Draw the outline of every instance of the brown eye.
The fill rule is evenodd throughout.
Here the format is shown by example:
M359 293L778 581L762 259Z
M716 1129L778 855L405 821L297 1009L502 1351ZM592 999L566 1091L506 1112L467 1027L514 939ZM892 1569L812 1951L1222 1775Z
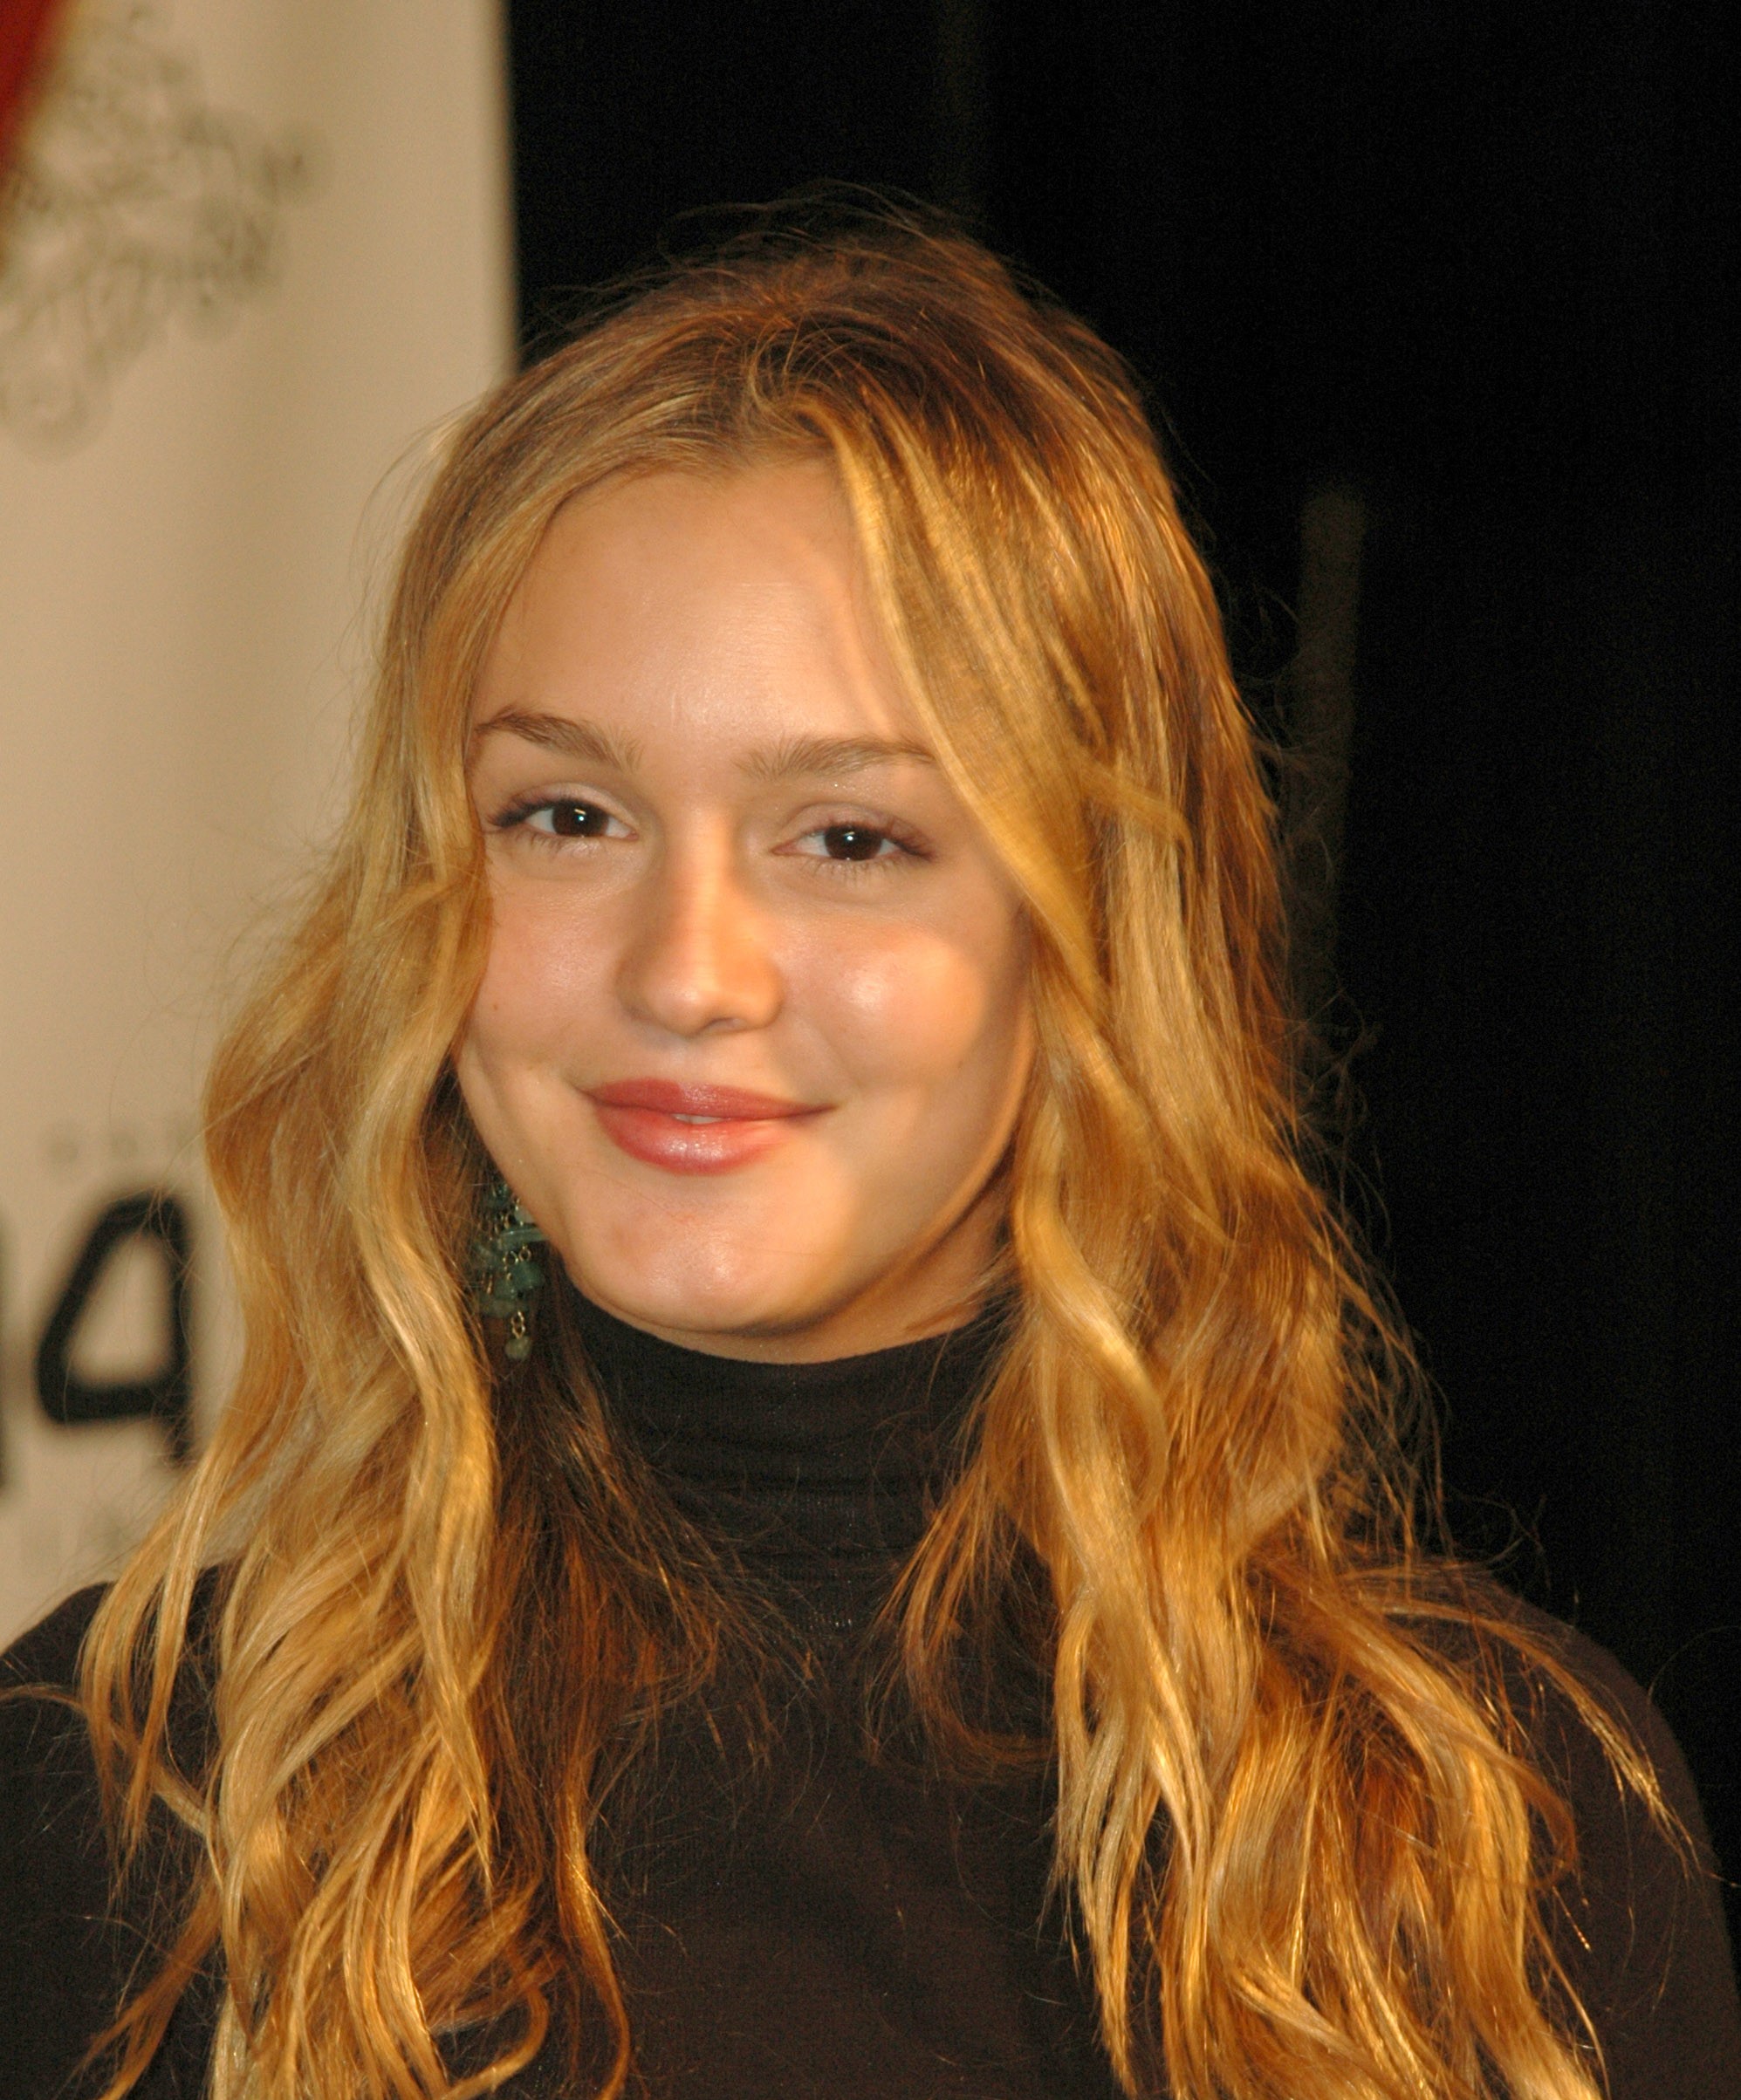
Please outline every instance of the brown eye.
M824 828L820 834L826 856L835 860L864 861L876 858L888 840L887 834L865 825L835 825Z
M595 806L578 802L560 802L549 804L542 813L548 818L548 830L555 835L569 838L601 837L607 835L610 821L607 812Z

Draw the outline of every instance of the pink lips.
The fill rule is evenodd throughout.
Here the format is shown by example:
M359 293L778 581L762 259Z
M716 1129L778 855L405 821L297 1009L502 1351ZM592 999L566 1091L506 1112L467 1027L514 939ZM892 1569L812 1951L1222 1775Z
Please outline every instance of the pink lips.
M627 1155L676 1173L718 1173L750 1163L773 1147L796 1122L824 1112L822 1108L744 1090L649 1078L615 1082L587 1091L606 1134Z

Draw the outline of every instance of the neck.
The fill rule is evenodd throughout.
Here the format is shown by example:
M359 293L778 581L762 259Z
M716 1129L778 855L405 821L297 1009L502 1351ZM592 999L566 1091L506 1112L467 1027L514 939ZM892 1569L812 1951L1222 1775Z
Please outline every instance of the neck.
M681 1508L745 1559L778 1562L789 1577L847 1560L889 1570L913 1549L956 1466L973 1401L991 1370L1008 1314L1002 1303L941 1335L819 1362L752 1360L692 1349L627 1324L578 1296L575 1313L584 1350L619 1426L661 1474Z

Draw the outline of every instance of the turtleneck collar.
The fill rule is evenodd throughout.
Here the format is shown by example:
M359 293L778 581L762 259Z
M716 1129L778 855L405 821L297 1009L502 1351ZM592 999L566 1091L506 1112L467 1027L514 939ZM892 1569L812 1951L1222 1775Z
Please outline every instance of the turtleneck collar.
M965 1413L989 1371L1007 1318L1007 1307L996 1303L967 1325L929 1339L823 1363L782 1363L723 1358L678 1346L630 1326L580 1296L576 1317L587 1358L620 1425L665 1479L680 1507L744 1559L799 1584L891 1568L915 1547L951 1469Z

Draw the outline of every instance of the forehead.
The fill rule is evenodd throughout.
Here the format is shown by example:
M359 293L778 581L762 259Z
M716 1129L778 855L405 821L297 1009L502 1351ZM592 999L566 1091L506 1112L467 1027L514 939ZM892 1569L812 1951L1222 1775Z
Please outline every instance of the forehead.
M822 461L785 461L721 473L658 472L621 480L573 501L557 515L509 607L486 660L473 709L478 726L506 712L581 716L638 742L676 731L691 739L716 733L772 737L818 735L913 738L917 730L872 613L853 524L832 466Z

